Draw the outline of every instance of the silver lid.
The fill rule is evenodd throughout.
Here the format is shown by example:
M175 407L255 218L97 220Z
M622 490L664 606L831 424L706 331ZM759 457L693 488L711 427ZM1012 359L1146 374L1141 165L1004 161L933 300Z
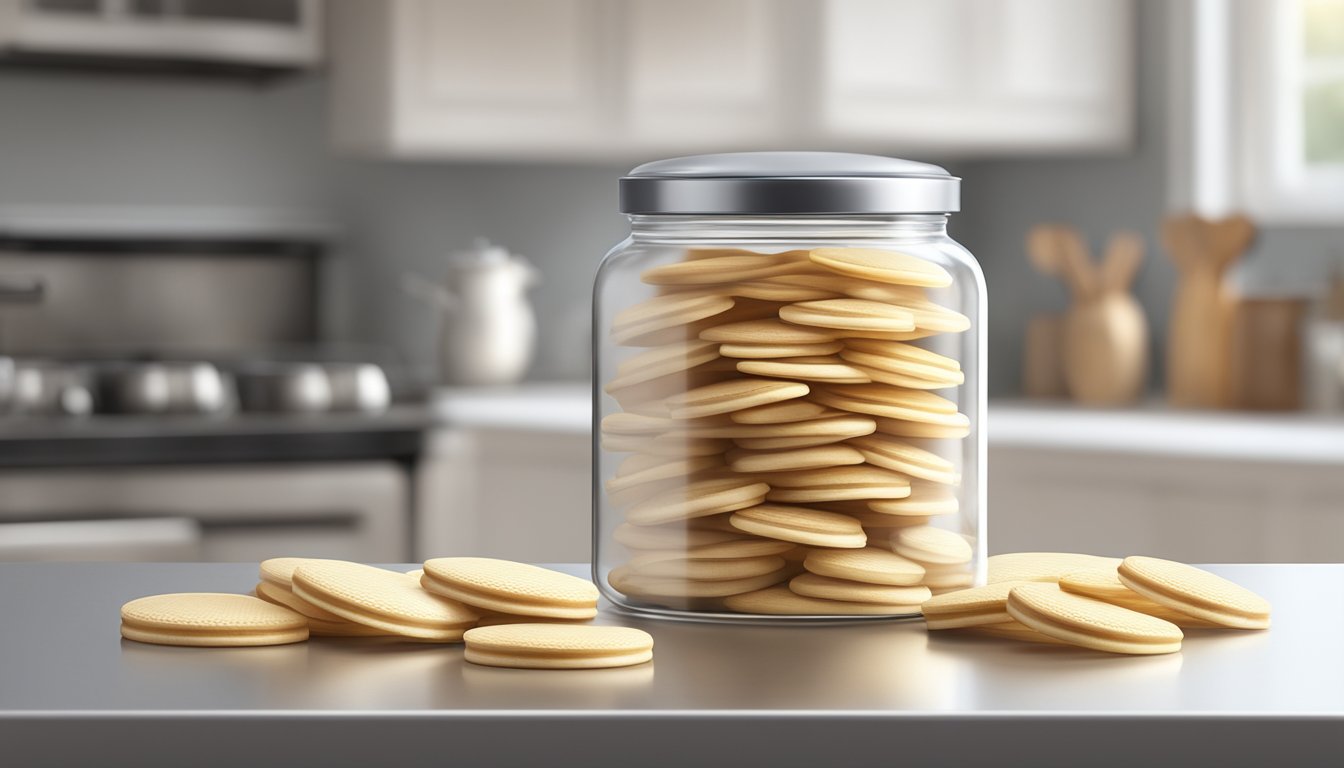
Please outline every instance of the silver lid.
M960 180L937 165L863 154L816 152L750 152L691 156L641 164L620 180L620 211L627 214L783 214L806 215L829 214L911 214L956 212L960 207Z

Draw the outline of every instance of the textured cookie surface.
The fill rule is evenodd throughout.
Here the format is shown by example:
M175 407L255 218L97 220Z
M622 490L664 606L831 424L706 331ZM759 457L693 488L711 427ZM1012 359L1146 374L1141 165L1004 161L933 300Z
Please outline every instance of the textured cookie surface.
M425 576L421 584L428 590L478 608L497 612L558 618L583 619L595 616L598 594L596 587L588 580L527 564L489 558L451 557L430 559L424 563Z
M333 562L302 564L293 573L293 587L296 595L347 620L373 627L395 634L427 640L458 641L463 631L477 620L479 614L460 602L428 593L405 574L356 563Z
M466 644L465 658L469 662L494 666L543 669L570 669L601 668L632 665L651 661L654 642L652 636L642 630L624 627L550 624L507 624L471 629L464 636Z
M1204 628L1218 626L1211 622L1193 617L1151 600L1125 586L1114 569L1093 569L1065 574L1058 582L1062 590L1111 603L1129 609L1164 619L1184 628Z
M728 609L740 612L773 615L918 615L919 604L897 606L868 603L850 602L809 597L793 592L786 584L728 597L723 601Z
M1100 601L1062 591L1055 583L1028 583L1015 586L1008 592L1007 611L1012 617L1029 628L1071 644L1107 652L1129 654L1162 654L1180 651L1183 635L1181 630L1170 622Z
M303 564L342 562L328 559L289 557L277 557L262 561L259 565L259 574L262 581L287 589L292 588L292 574L297 567Z
M952 276L939 265L910 255L894 251L863 248L839 248L828 247L811 250L808 257L816 263L838 272L874 281L924 287L944 287L952 283Z
M1271 607L1266 600L1252 591L1216 575L1190 565L1157 558L1133 556L1125 558L1118 568L1118 576L1124 585L1153 601L1194 617L1227 627L1245 629L1264 629L1269 627Z
M1058 582L1061 577L1071 572L1095 569L1115 569L1120 563L1121 559L1084 554L1057 552L1024 552L994 555L987 559L988 583L1004 581L1025 581Z
M965 538L954 532L930 526L915 526L896 530L892 535L891 541L893 550L898 554L919 562L946 565L950 565L969 562L973 556L972 548Z
M307 618L296 612L249 595L213 593L176 593L145 597L130 601L121 607L122 636L135 641L160 644L192 646L242 646L284 644L306 640L308 636Z
M902 607L892 612L905 612L909 607L918 605L931 598L930 590L923 586L897 586L859 582L833 578L812 573L803 573L790 580L789 588L800 595L830 600L870 603Z
M730 520L733 526L749 533L796 543L822 547L859 548L866 546L866 536L857 520L846 515L807 508L772 504L762 504L734 513Z
M1001 582L978 587L950 592L932 598L923 603L922 610L929 630L950 629L1012 621L1006 609L1008 596L1011 589L1026 582Z
M805 569L815 574L841 579L885 585L904 586L919 584L925 573L925 568L918 563L887 550L874 547L866 547L862 549L845 550L825 549L811 550L803 560Z

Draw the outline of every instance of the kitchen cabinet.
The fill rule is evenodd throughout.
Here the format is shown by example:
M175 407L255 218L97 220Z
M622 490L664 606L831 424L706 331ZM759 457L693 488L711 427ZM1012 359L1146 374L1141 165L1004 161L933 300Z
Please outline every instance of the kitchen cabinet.
M936 4L914 0L696 0L674 3L653 0L396 0L380 4L340 0L331 4L332 133L339 149L403 158L618 159L712 151L797 147L894 152L936 151L946 155L1122 149L1131 141L1133 39L1130 0L950 0Z

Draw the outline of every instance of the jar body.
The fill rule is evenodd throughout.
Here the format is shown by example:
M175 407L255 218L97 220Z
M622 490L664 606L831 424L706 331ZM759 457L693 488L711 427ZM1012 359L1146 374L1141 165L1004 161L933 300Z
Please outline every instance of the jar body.
M845 217L633 216L631 236L609 253L597 275L594 297L594 579L606 597L623 610L688 619L826 619L915 616L929 594L983 583L985 554L983 276L972 255L946 235L944 215L885 215Z

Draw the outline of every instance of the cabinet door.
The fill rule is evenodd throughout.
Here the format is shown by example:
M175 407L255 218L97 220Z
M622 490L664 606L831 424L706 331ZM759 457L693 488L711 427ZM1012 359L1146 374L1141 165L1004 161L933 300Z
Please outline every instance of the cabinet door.
M394 121L392 143L410 154L458 149L465 155L505 152L511 156L540 154L581 145L592 146L611 131L612 117L608 102L610 68L604 59L608 51L596 0L405 0L395 5L392 76Z
M891 146L965 151L1011 149L1043 150L1086 147L1108 148L1122 146L1130 134L1130 65L1133 41L1128 0L823 0L822 105L824 129L833 140L848 139Z
M763 0L634 0L620 5L624 28L626 124L634 145L686 149L782 144L788 132L784 118L786 70L783 23L788 4Z

